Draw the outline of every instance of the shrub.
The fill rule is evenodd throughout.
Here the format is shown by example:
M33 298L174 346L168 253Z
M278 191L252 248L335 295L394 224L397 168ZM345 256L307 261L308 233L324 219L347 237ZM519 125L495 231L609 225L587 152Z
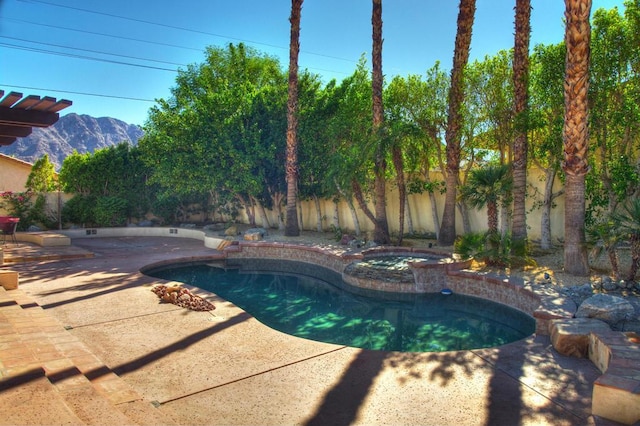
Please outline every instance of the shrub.
M95 219L97 226L104 227L124 226L127 221L127 214L128 204L126 200L122 198L112 196L98 197L95 207Z
M18 217L20 220L17 229L22 231L26 230L31 223L30 217L30 213L33 207L32 198L33 193L28 191L24 192L17 192L8 191L4 192L0 192L0 206L7 210L8 214L13 217Z
M96 205L96 201L95 197L82 195L78 194L66 202L62 210L63 221L85 226L90 226L96 223L95 217L94 206Z

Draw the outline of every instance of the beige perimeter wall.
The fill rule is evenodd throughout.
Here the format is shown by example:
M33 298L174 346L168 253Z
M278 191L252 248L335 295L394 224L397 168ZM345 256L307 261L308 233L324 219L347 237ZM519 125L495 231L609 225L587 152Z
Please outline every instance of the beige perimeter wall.
M31 170L31 164L0 154L0 192L7 191L21 192L25 190L25 185ZM538 169L528 169L529 195L527 202L527 215L528 235L533 240L540 239L541 210L533 207L535 202L541 199L544 188L544 176ZM434 232L431 204L428 194L409 195L409 205L415 231L422 234ZM389 183L387 195L387 209L390 231L397 235L399 228L399 206L397 188ZM554 241L564 236L564 197L556 199L556 206L551 212L552 235ZM302 204L302 225L305 230L316 230L317 226L315 203L305 200ZM341 201L338 207L340 227L344 232L352 232L355 228L349 208L345 202ZM322 227L326 231L330 231L334 212L334 206L332 200L321 200ZM470 220L473 231L485 231L487 226L486 209L480 211L470 210ZM362 233L369 233L374 229L371 222L357 207L357 213ZM49 194L49 211L57 211L57 194ZM436 201L439 218L441 218L444 201L444 195L437 194ZM268 212L269 225L276 228L278 223L276 212ZM463 234L462 221L458 213L456 220L458 234ZM204 218L192 215L188 220L201 222ZM242 212L238 220L248 223L247 215ZM7 215L6 211L0 208L0 215ZM562 184L558 181L555 190L559 190ZM263 225L257 215L258 225ZM405 221L405 233L408 227Z

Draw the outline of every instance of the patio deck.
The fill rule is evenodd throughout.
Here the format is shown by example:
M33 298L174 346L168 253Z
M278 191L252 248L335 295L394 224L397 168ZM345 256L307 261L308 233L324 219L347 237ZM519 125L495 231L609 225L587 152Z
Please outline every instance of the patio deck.
M210 312L195 312L160 302L150 288L161 281L138 273L142 266L169 259L207 256L217 252L193 239L124 237L74 240L72 246L39 248L24 243L5 246L5 262L19 252L22 260L10 266L20 274L20 289L0 292L0 424L262 424L319 424L540 425L609 425L616 424L590 416L593 381L602 374L589 360L561 357L551 346L548 337L533 337L497 348L443 353L406 353L371 351L305 340L272 330L229 302L210 296L217 309Z

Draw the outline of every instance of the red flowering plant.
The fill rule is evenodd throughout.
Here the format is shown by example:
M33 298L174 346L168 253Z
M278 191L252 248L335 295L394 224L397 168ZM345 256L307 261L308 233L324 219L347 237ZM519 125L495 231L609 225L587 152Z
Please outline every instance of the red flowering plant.
M32 209L32 202L31 200L33 193L29 191L21 192L3 191L5 192L0 192L0 206L11 216L20 218L21 225L25 226Z

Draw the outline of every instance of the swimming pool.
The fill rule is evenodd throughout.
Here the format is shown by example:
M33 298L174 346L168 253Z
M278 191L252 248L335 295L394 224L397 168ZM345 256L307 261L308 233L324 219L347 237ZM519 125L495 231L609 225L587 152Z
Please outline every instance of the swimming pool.
M338 273L312 264L279 260L253 259L228 259L223 261L171 265L145 271L150 276L192 285L214 293L240 307L265 325L285 333L308 339L367 349L412 352L434 352L475 349L502 345L527 337L535 331L535 322L533 318L511 307L470 296L459 295L391 293L359 289L353 293Z

